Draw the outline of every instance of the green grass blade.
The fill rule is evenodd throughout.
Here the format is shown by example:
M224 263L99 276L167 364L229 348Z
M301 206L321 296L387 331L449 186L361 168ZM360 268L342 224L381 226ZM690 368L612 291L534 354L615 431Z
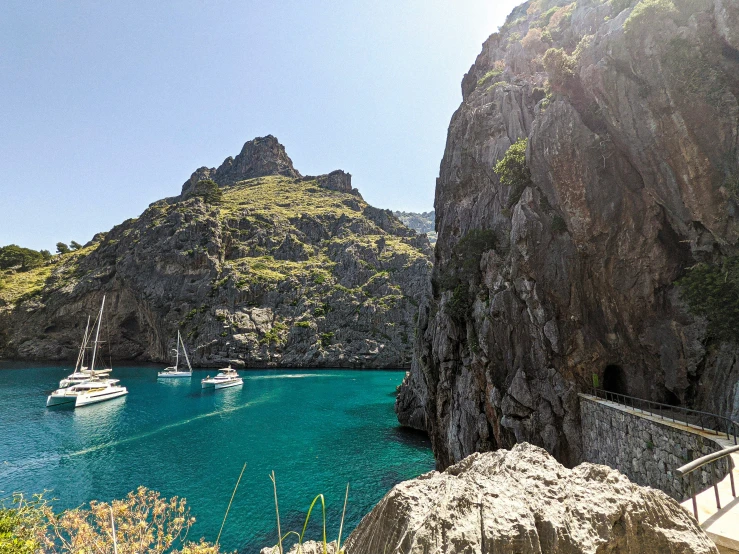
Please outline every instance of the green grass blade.
M337 542L337 554L341 554L341 540L347 504L348 500L349 488L349 483L347 483L345 498L342 514Z
M220 540L221 534L225 525L228 514L236 493L247 464L245 463L243 467L234 489L229 503L226 511L224 517L216 542L216 545L218 545Z
M282 537L280 525L279 508L277 492L276 487L276 480L274 471L271 472L270 478L273 483L274 495L276 512L278 536L278 544L279 554L283 554L282 541Z

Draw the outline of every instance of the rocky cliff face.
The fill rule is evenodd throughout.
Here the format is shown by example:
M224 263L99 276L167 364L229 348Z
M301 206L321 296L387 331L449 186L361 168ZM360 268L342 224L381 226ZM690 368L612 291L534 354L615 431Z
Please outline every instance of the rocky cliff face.
M139 218L122 223L76 252L56 257L54 263L30 271L5 275L0 292L0 357L30 359L74 359L84 327L84 314L95 313L103 294L107 295L107 317L103 330L115 358L167 361L179 328L196 365L211 366L233 363L236 367L401 367L409 365L416 310L428 287L430 248L427 240L401 224L391 213L368 206L351 184L351 176L341 171L318 177L301 177L275 137L267 137L248 142L236 159L228 158L219 169L199 168L183 186L183 195L152 204ZM221 185L222 197L199 194L206 177Z
M460 554L464 553L499 554L629 553L718 554L716 547L690 515L675 501L659 491L634 485L620 473L607 467L585 463L571 471L560 465L542 449L524 443L508 451L472 455L442 473L433 472L395 486L362 521L347 540L346 551L353 554L375 554L385 552L412 554Z
M737 192L739 188L739 3L720 0L581 0L577 2L534 0L517 7L499 33L492 35L463 81L463 103L452 118L436 191L436 245L432 298L422 306L414 365L395 406L401 423L428 430L441 468L475 451L507 447L522 440L540 444L568 465L579 462L581 450L576 392L597 383L637 396L739 415L739 370L736 345L711 338L705 320L691 314L674 282L697 262L715 263L737 253Z

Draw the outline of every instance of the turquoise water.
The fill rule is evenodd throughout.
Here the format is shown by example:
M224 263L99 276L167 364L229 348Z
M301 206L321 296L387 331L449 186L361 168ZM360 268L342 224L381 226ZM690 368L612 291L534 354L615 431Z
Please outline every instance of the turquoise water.
M234 486L245 461L247 465L220 542L225 548L250 553L277 542L270 471L276 472L283 530L299 529L312 498L322 492L327 498L330 537L336 536L346 483L351 484L346 524L349 531L394 484L433 469L433 457L426 439L398 428L393 409L395 387L402 381L403 371L243 371L244 386L217 391L201 391L199 380L212 371L196 371L191 380L156 381L156 367L119 367L113 373L129 390L129 396L76 410L64 408L46 409L45 397L69 371L62 366L34 366L0 363L0 499L16 491L32 493L50 490L58 509L75 507L94 499L105 501L121 497L141 484L169 496L185 496L197 521L190 536L215 540Z

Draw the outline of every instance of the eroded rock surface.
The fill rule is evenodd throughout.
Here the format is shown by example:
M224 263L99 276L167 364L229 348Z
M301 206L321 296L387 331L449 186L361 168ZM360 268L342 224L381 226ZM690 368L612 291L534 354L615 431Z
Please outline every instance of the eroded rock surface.
M295 544L288 550L286 550L285 554L336 554L336 542L327 543L325 551L322 542L308 541L300 545ZM275 546L263 548L260 552L260 554L279 554L279 548L276 544Z
M542 449L528 444L518 444L510 451L501 450L494 453L476 453L442 472L433 472L395 486L363 520L346 542L346 551L351 554L566 554L574 553L587 554L717 554L718 550L689 514L675 501L660 491L636 486L620 473L607 467L585 463L571 470L561 465Z
M396 404L401 423L429 431L440 467L446 467L473 452L507 447L524 440L544 447L569 466L582 460L576 393L608 378L624 393L730 415L739 413L739 366L736 345L716 342L708 333L705 321L690 314L674 282L697 262L713 263L737 254L739 170L739 11L734 0L600 1L537 0L517 6L500 32L490 36L462 84L464 101L452 118L436 191L436 243L432 298L421 309L415 362ZM518 139L527 139L526 160L530 178L523 186L504 186L493 168Z

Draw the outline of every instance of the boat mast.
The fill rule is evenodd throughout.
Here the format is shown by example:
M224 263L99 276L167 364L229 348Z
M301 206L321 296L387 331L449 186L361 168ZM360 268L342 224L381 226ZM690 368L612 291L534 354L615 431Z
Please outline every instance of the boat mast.
M190 363L189 360L184 343L181 339L180 333L178 329L178 335L179 345L180 343L182 345L182 349L188 366L189 371L192 372L192 368Z
M99 314L94 344L93 348L93 352L90 364L90 371L92 376L95 377L94 367L99 339L99 335L102 318L105 300L105 296L104 294Z
M75 373L84 366L84 352L86 348L87 342L89 338L88 335L90 320L90 316L88 316L87 324L86 327L78 356L77 362L74 371Z
M176 347L176 356L175 371L179 370L178 369L179 358L180 338L180 332L178 329L178 335Z

